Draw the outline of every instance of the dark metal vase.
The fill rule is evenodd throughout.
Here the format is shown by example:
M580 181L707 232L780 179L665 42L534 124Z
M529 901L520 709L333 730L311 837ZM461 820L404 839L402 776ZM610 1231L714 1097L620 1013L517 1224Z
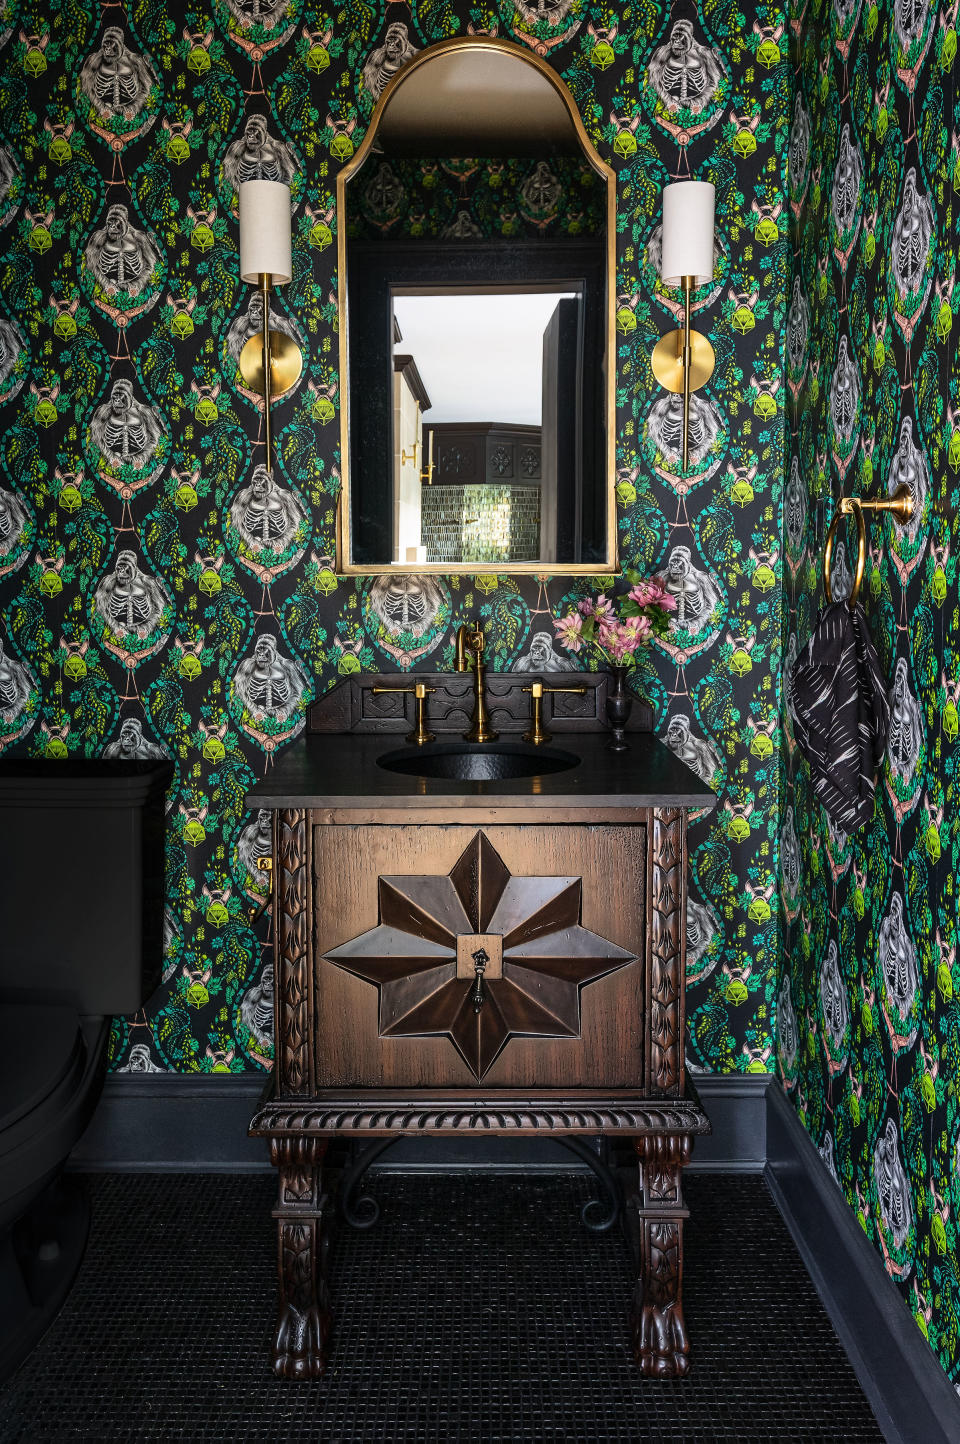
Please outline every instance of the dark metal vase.
M630 749L625 737L626 725L630 715L633 697L626 683L628 667L612 665L609 669L613 680L608 690L605 703L607 719L613 734L607 744L608 749L618 752Z

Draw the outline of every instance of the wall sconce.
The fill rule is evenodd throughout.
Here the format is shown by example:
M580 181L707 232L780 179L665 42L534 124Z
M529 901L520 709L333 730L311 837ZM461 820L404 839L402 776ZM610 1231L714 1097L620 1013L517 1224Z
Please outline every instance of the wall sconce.
M263 304L262 336L252 335L241 349L239 368L247 388L264 396L266 468L272 472L271 399L289 390L299 379L303 365L301 349L289 335L269 329L269 301L272 285L288 284L292 276L291 247L291 200L289 187L281 182L254 180L241 183L238 188L240 239L240 272L242 281L260 286Z
M703 387L713 373L715 361L712 345L706 337L690 327L691 290L712 281L714 271L715 187L710 182L682 181L664 186L661 255L661 278L664 285L682 288L684 299L684 323L682 328L661 338L654 349L651 360L653 372L660 385L671 393L683 395L683 469L687 470L690 393Z

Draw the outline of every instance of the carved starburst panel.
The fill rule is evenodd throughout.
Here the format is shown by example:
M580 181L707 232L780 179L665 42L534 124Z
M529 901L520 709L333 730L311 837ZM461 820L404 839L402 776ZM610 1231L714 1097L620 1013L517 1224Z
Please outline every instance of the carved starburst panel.
M380 1037L447 1035L478 1080L487 1072L511 1036L580 1037L580 988L634 961L636 956L581 925L582 883L578 876L513 876L485 835L478 831L447 875L380 876L378 925L324 955L331 963L378 987Z

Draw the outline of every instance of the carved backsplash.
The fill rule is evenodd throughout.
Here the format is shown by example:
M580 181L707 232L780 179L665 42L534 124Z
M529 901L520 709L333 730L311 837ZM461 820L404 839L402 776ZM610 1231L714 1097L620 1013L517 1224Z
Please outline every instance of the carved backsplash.
M428 717L431 732L464 734L473 712L474 682L472 674L415 672L403 677L368 674L355 675L341 683L311 706L306 730L314 733L351 731L397 733L410 731L416 715L412 692L379 692L374 689L394 686L412 689L417 681L433 689L428 698ZM543 722L550 731L571 733L606 729L605 703L612 678L608 673L553 672L539 679L537 674L487 672L486 691L491 727L505 734L523 734L531 725L531 681L543 679L545 688L584 688L584 695L545 692L543 699ZM635 697L627 731L652 731L653 711L648 704Z

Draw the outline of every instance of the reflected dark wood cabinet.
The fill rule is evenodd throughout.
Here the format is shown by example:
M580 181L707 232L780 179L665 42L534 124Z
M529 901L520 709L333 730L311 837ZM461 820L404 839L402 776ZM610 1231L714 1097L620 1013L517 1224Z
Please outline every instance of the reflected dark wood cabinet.
M330 1320L323 1235L332 1213L323 1180L324 1153L333 1136L370 1141L404 1135L445 1137L534 1135L587 1140L614 1133L630 1138L639 1164L636 1193L627 1201L640 1242L640 1265L632 1313L635 1356L646 1375L669 1377L685 1374L690 1359L681 1302L683 1205L680 1176L696 1135L709 1127L686 1081L683 1059L686 810L695 799L580 805L539 796L536 806L483 799L497 784L473 785L470 797L433 795L426 807L394 798L307 792L303 779L332 755L333 738L308 737L298 775L273 778L254 789L250 804L274 808L276 1062L272 1084L250 1130L267 1137L280 1180L276 1217L280 1300L273 1368L284 1378L317 1377L324 1371ZM315 730L357 716L356 748L358 776L372 770L364 762L405 723L405 699L396 696L379 732L363 737L364 679L352 679L314 706ZM551 718L556 732L567 727L584 749L603 747L582 710L601 706L594 675L592 695L575 699L581 716ZM524 676L492 678L503 718L525 719ZM458 678L437 678L453 695L438 699L430 720L439 733L455 715Z

